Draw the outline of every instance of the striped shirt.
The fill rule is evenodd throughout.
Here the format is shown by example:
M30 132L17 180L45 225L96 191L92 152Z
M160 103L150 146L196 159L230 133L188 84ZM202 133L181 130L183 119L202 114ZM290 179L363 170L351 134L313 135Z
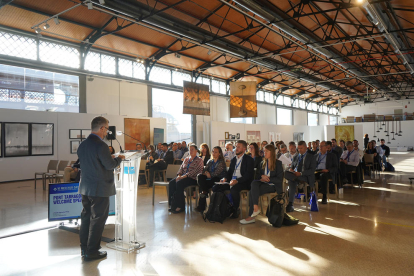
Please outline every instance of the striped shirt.
M193 179L196 180L197 175L202 173L203 172L204 164L202 158L196 156L194 159L191 159L191 156L188 156L183 162L178 172L178 175L183 175L188 174L188 177Z

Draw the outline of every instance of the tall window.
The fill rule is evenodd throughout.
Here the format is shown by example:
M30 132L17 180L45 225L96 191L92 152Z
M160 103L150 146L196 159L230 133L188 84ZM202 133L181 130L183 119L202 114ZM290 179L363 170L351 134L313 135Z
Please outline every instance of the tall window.
M75 76L44 71L24 68L5 65L0 65L0 108L46 111L69 112L79 112L79 78Z
M292 125L292 110L288 109L280 108L278 106L277 111L277 125Z
M192 141L192 122L191 115L183 114L183 93L166 90L158 89L153 88L152 91L152 105L153 117L166 118L167 122L167 141L165 142L181 141L185 140L187 143Z
M337 125L338 123L338 117L334 116L329 116L329 121L330 125Z
M319 122L318 123L319 115L316 113L308 113L308 126L318 126Z
M235 123L253 124L253 118L249 117L245 118L230 118L230 122Z

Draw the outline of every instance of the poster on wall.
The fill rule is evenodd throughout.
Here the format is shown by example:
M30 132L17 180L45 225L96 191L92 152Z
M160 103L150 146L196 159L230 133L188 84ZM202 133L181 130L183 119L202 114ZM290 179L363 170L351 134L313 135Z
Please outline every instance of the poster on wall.
M29 124L25 123L4 123L4 156L6 157L29 156L30 152L29 143Z
M141 141L146 145L144 146L149 146L150 142L150 121L151 120L147 119L124 118L124 133L128 135L124 135L125 143L125 150L136 150L136 146L137 140Z
M225 140L219 140L218 142L219 148L220 146L223 150L225 147Z
M42 124L32 123L31 126L31 143L32 155L53 155L54 151L54 124Z
M294 132L293 135L293 140L296 144L297 143L300 141L304 141L304 133L302 132Z
M260 144L261 142L261 140L260 131L247 131L246 135L247 139L247 141L245 141L249 144L252 143L256 143Z
M252 81L246 82L230 82L230 118L247 117L257 117L257 112L256 89L256 82Z
M351 126L335 126L335 137L338 142L338 144L340 140L344 140L345 142L349 141L353 141L355 139L354 136L354 127L353 125Z
M210 116L210 98L209 87L208 85L200 84L192 82L184 81L184 85L183 87L184 91L183 96L184 100L183 107L183 114L202 115L206 116Z
M154 132L153 141L154 145L158 145L158 143L164 143L164 129L156 128L154 128Z

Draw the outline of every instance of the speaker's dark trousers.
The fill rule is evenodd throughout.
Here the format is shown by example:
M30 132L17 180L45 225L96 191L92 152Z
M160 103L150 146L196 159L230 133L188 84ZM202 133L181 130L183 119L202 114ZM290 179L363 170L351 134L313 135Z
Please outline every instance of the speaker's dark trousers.
M92 253L97 251L101 248L100 245L102 235L106 221L108 217L109 211L109 197L94 197L82 195L82 201L83 209L81 213L81 223L79 237L80 235L80 244L82 249L89 253Z

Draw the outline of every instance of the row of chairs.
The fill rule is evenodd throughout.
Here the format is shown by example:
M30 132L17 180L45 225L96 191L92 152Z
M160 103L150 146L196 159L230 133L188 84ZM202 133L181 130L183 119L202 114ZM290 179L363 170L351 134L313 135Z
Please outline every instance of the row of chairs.
M42 179L43 189L44 190L46 190L46 182L49 181L49 183L55 182L56 183L60 182L63 178L63 174L66 167L75 163L75 161L71 161L70 163L66 160L50 160L48 164L46 172L35 172L35 190L37 187L37 180L38 180ZM42 176L39 179L38 176Z

